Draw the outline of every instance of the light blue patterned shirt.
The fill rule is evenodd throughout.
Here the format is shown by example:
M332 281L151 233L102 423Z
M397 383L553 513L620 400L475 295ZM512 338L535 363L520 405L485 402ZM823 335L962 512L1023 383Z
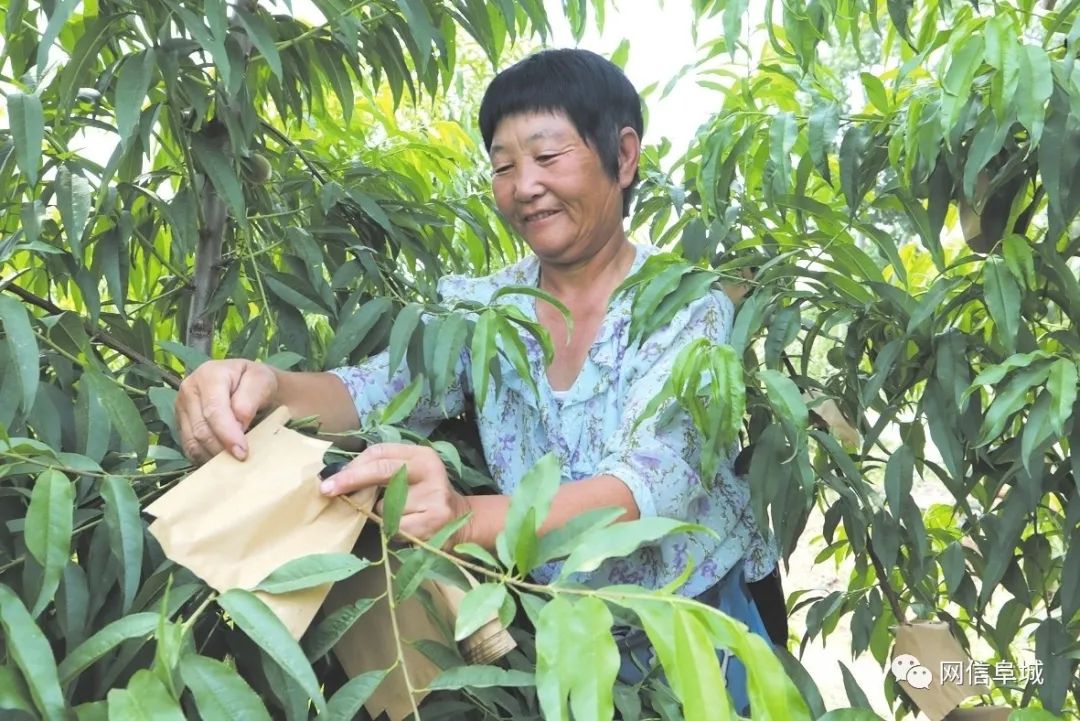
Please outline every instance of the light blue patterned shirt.
M658 428L659 413L634 428L635 421L668 378L674 359L686 344L702 336L717 343L727 342L734 314L730 301L722 292L713 291L679 311L669 325L653 332L634 350L628 345L632 293L624 294L611 303L574 386L557 397L547 379L541 346L530 334L522 333L539 395L535 395L510 364L500 357L502 386L488 391L484 407L477 410L480 439L492 477L503 494L512 494L528 469L545 454L553 450L561 462L565 483L601 474L616 476L630 488L642 517L662 516L707 526L719 537L697 534L671 535L624 558L611 559L589 574L574 574L573 579L594 586L629 583L657 589L675 580L689 562L694 569L680 592L691 597L702 593L742 561L749 581L768 575L776 564L776 553L758 530L750 507L747 480L734 474L731 458L724 459L709 490L699 479L701 439L685 412ZM347 386L362 420L387 403L411 379L404 364L388 383L388 354L383 352L356 366L332 370ZM445 276L438 288L444 302L468 300L486 304L497 289L509 285L537 285L539 260L534 255L486 277ZM471 393L467 348L458 367L457 379L441 404L423 397L406 423L417 431L428 432L439 420L461 414ZM516 305L528 318L536 320L534 298L517 293L498 300ZM555 561L533 570L535 580L545 584L557 576L561 562ZM656 248L639 245L631 273L635 272Z

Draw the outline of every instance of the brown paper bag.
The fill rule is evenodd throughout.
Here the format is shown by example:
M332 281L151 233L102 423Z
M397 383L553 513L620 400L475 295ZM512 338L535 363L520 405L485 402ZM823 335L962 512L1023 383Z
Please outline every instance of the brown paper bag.
M409 698L409 685L413 690L413 699L418 706L427 695L423 690L442 670L415 647L417 641L428 640L453 646L453 631L458 609L465 592L455 586L428 579L417 592L395 606L396 623L403 642L402 651L403 665L398 665L382 682L364 706L373 718L385 712L391 721L400 721L412 713L413 706ZM342 636L333 650L348 676L354 677L367 672L389 668L395 663L398 653L388 596L385 568L373 566L335 584L323 607L328 613L362 598L382 598ZM465 659L474 664L490 664L517 646L506 630L495 618L458 645ZM381 557L379 534L372 529L362 534L355 554L375 560ZM432 619L419 595L427 594L436 617ZM390 567L396 572L396 561Z
M382 556L378 530L372 528L360 539L367 518L362 511L372 510L378 491L369 488L346 499L324 497L318 490L317 476L329 443L284 428L289 411L279 408L248 433L248 460L241 462L225 452L216 456L145 509L157 519L148 527L170 559L190 569L220 593L233 588L252 588L285 562L316 553L353 552L377 562ZM420 588L430 597L437 617L433 620L416 595L397 606L395 617L405 644L404 657L414 689L423 689L441 670L410 644L423 638L452 644L455 619L464 591L448 585L428 580ZM371 567L344 581L286 594L257 594L299 640L321 606L330 611L363 598L378 598L387 588L382 565ZM349 677L393 666L398 655L388 603L384 597L347 632L334 650ZM516 647L512 638L495 618L461 643L462 652L471 663L490 663ZM365 705L373 717L386 710L392 721L399 721L413 712L400 665L380 686ZM427 695L421 691L414 696L417 705Z
M248 459L240 462L227 453L220 453L145 509L157 519L148 528L161 545L166 556L191 570L219 593L234 588L252 588L282 564L312 554L351 551L367 519L343 501L321 495L316 478L330 444L283 427L289 416L287 408L279 408L248 433ZM280 595L257 593L297 639L304 633L331 588L327 585ZM353 502L370 510L377 493L372 489L356 494Z
M917 681L902 678L912 667L909 663L901 665L900 684L919 709L932 721L941 721L965 699L971 696L989 693L987 686L970 684L964 685L951 682L942 683L942 663L961 663L966 668L970 658L951 634L946 623L938 622L916 622L900 625L896 630L896 639L893 651L893 673L897 675L898 663L908 660L900 656L911 656L917 663Z

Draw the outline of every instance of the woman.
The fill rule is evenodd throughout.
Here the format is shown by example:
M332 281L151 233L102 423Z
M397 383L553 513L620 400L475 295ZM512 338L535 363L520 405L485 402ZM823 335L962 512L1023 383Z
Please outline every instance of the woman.
M493 167L492 189L498 208L535 255L485 278L445 277L438 286L443 299L487 302L498 287L533 284L560 300L570 311L574 326L568 342L554 342L554 362L545 367L539 345L524 335L536 392L507 364L502 370L502 385L476 410L483 451L501 495L462 496L452 488L441 460L431 448L397 444L372 445L321 485L330 496L386 483L404 463L410 485L400 529L425 539L454 518L472 514L455 539L491 548L503 527L512 494L524 472L545 453L556 452L565 474L541 534L584 512L601 507L621 507L623 521L656 514L701 524L715 530L718 537L672 536L622 559L613 559L579 580L589 584L632 583L658 588L676 579L689 563L693 569L679 592L718 606L762 632L761 622L744 580L764 579L775 568L776 556L754 524L746 482L726 462L709 485L698 476L700 440L685 413L660 428L656 416L636 424L646 405L664 383L681 348L698 337L725 343L731 326L732 306L723 293L711 293L682 309L670 323L631 349L628 342L630 298L623 296L610 303L612 291L655 250L630 244L623 227L637 179L643 121L639 96L620 69L599 56L582 50L552 50L535 54L497 75L487 90L480 109L480 127ZM326 432L354 429L371 411L385 405L408 380L408 369L399 369L389 384L386 353L360 364L326 373L289 373L243 359L205 363L182 384L176 407L185 453L200 462L225 449L244 458L244 430L259 410L286 404L294 416L318 415ZM468 359L463 357L457 382L443 400L422 399L408 423L425 430L441 419L459 414L470 396ZM568 337L562 314L552 306L524 295L504 296L544 326L554 340ZM623 638L624 678L633 679L632 657L647 658L650 652L641 635ZM557 575L557 561L533 573L543 583ZM739 684L729 664L729 687L741 708Z

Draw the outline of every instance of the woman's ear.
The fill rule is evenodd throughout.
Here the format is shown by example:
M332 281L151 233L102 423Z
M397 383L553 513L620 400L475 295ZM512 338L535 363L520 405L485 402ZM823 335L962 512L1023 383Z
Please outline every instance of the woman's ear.
M636 131L629 127L624 127L619 133L618 154L618 178L620 186L625 189L631 185L637 173L640 158L641 142L640 138Z

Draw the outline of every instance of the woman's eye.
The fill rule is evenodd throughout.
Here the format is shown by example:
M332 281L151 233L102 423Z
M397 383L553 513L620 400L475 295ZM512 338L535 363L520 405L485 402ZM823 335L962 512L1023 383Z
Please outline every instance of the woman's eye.
M557 157L557 154L543 154L538 156L537 157L537 161L541 163L545 163L549 162L553 160Z
M511 169L511 165L502 165L494 167L493 172L494 175L501 175L507 173Z

